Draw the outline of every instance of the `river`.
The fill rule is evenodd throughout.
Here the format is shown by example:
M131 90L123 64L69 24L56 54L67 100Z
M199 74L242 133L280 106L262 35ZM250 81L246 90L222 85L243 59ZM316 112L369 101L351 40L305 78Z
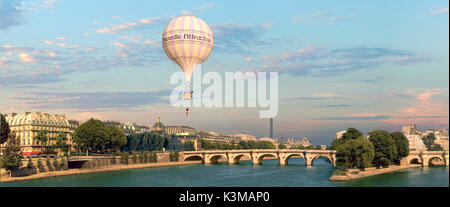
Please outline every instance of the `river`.
M302 158L291 158L288 166L278 166L278 160L264 160L262 165L253 165L248 161L242 161L241 164L231 165L224 163L212 165L205 165L201 164L178 166L138 169L96 173L75 175L55 177L21 181L8 183L0 183L0 187L90 187L138 187L185 187L234 186L255 187L260 186L269 187L273 186L324 187L371 187L375 186L398 187L432 187L436 186L449 187L449 168L442 167L412 168L400 171L350 181L332 182L327 180L335 169L324 159L320 158L313 162L314 166L306 167Z

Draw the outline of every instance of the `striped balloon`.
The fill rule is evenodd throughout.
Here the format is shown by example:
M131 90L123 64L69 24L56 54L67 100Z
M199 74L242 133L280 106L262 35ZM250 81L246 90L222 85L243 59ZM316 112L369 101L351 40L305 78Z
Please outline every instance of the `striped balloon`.
M181 67L185 74L186 81L190 83L191 79L192 73L196 65L200 64L208 58L213 48L213 35L209 26L202 20L194 16L186 16L181 16L174 19L168 24L163 33L162 40L163 47L167 56Z

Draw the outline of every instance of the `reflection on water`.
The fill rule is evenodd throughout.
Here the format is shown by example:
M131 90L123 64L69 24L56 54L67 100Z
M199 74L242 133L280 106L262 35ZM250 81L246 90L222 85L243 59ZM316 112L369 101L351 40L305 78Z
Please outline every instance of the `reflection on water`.
M9 183L1 183L0 186L118 186L202 186L302 186L309 187L332 186L442 186L449 187L449 173L448 168L441 167L421 168L414 168L386 174L369 177L358 180L339 182L330 182L328 179L335 169L330 163L323 158L316 159L311 167L306 167L303 158L290 158L288 166L279 166L278 160L264 160L261 165L252 165L250 161L243 161L239 164L231 165L224 163L205 165L200 164L192 165L151 168L77 175L55 177Z

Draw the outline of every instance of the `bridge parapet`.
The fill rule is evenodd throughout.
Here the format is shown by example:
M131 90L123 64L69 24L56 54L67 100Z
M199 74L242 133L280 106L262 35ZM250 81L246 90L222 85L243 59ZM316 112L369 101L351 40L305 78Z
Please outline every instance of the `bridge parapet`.
M182 152L180 157L184 160L188 159L192 157L200 157L205 164L217 162L220 158L227 158L229 164L239 163L239 160L244 156L248 157L252 160L252 164L261 164L263 159L266 157L276 157L279 161L280 165L287 165L289 159L293 156L299 156L305 158L305 164L308 166L312 165L313 160L319 157L326 157L335 167L335 158L336 150L311 150L289 149L244 149L242 150L215 150L193 151L188 151Z

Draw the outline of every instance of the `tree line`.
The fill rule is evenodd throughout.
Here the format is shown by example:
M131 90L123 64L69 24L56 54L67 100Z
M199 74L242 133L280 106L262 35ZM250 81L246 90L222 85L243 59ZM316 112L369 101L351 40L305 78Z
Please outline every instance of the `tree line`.
M274 144L272 142L268 141L255 141L251 140L245 141L243 140L236 143L234 141L230 143L218 143L207 141L209 140L200 139L200 144L202 149L205 150L213 150L217 149L224 150L228 150L249 149L274 149L276 148Z
M349 128L339 139L335 139L332 141L330 149L336 150L336 165L341 169L358 168L362 169L374 166L388 166L392 164L400 164L400 160L409 155L409 144L408 140L402 132L396 132L390 133L384 130L374 130L369 133L368 138L365 138L361 132L354 128Z
M73 137L73 141L77 150L83 152L90 152L105 153L118 152L127 142L124 132L118 127L104 124L102 121L91 118L86 122L76 128Z
M131 152L138 151L156 151L163 150L163 148L167 148L169 144L169 140L165 137L159 135L159 134L148 132L145 133L141 134L131 134L126 137L126 146L125 144L122 150L123 151Z

